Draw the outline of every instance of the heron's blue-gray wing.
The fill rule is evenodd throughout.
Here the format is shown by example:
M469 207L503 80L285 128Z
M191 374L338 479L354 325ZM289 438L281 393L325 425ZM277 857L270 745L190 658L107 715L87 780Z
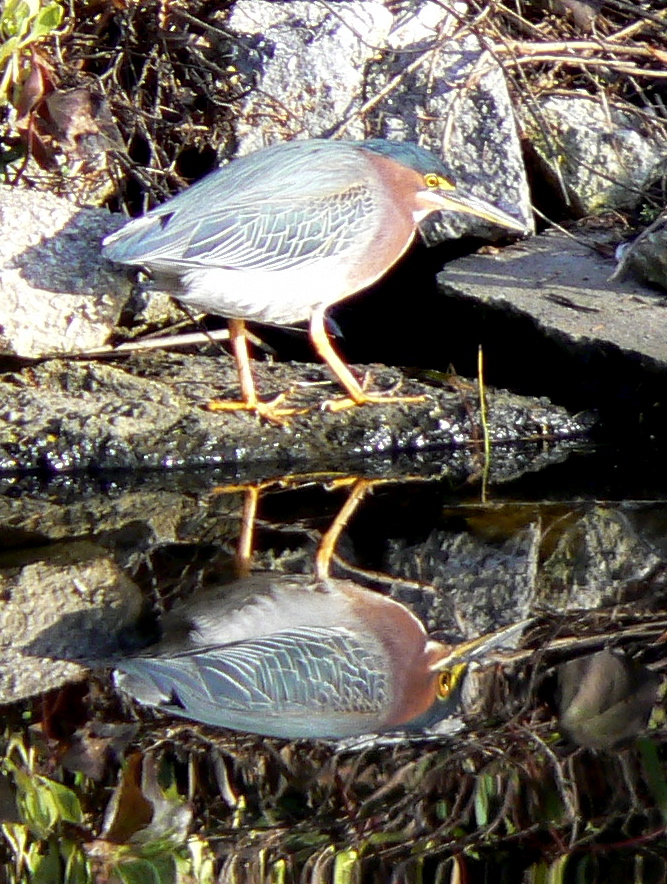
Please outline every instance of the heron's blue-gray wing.
M143 266L158 272L177 274L201 267L251 271L273 271L289 268L330 256L343 254L369 230L369 220L378 209L369 175L370 166L358 149L349 145L317 142L304 154L303 144L293 143L245 157L211 174L174 198L126 226L105 240L104 255L117 262Z
M205 648L165 657L136 657L117 664L121 673L116 679L118 686L140 702L157 706L171 713L211 725L288 738L309 737L345 737L372 732L380 728L389 711L391 701L389 677L383 653L368 636L339 628L301 627L233 645Z

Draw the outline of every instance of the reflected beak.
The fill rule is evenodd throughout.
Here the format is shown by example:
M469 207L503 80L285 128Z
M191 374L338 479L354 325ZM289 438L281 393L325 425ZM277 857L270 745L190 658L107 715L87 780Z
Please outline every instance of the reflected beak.
M466 641L449 647L449 653L431 665L431 671L440 671L454 667L458 664L481 660L492 652L503 648L512 649L515 642L533 621L529 619L503 628L494 633Z

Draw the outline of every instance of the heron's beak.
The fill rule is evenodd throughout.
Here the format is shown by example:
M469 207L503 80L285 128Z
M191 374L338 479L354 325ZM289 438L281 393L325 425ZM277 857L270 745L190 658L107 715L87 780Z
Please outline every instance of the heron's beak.
M466 641L448 648L449 653L434 661L430 667L432 671L441 671L445 669L450 669L464 663L481 660L492 652L504 648L512 648L516 639L520 637L533 620L524 620L517 623L503 628L494 633Z
M457 188L450 190L439 190L421 191L418 195L429 208L429 213L436 210L443 211L453 211L475 216L503 227L525 233L527 228L524 223L486 201L463 191Z

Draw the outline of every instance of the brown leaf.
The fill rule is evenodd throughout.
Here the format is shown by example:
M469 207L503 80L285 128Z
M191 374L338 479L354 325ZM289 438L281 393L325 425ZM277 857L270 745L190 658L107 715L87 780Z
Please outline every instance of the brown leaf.
M127 758L125 766L121 771L119 783L113 793L106 810L102 831L104 839L117 843L126 843L136 832L149 824L153 817L153 806L143 793L141 785L141 774L144 754L136 752Z
M637 662L608 649L569 661L558 668L560 727L572 741L588 748L611 750L629 743L645 729L657 698L660 676Z

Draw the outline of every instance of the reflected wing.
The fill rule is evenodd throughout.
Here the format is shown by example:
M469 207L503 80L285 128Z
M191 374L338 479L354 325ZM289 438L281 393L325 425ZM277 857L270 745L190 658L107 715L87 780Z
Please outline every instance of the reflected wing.
M212 725L283 737L345 737L374 731L381 727L389 712L390 694L383 654L366 638L348 630L302 627L234 645L206 648L168 657L140 657L122 662L117 684L140 702L157 706L174 714Z

